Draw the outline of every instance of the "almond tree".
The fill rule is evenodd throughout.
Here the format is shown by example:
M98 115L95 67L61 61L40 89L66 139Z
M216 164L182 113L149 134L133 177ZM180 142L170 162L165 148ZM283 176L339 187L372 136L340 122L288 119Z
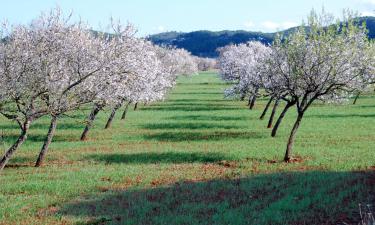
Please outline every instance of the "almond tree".
M215 69L216 65L216 60L212 58L206 58L198 57L194 57L194 59L197 65L199 71L207 71Z
M144 83L143 87L137 88L138 92L137 90L131 91L132 94L128 95L127 98L128 103L126 104L125 109L122 115L122 119L125 117L128 109L129 103L134 102L142 102L149 103L155 101L163 100L165 96L172 87L176 84L176 80L179 75L192 75L198 73L198 67L194 58L189 52L183 49L178 49L173 47L161 46L154 46L154 50L158 59L160 62L160 70L155 78L155 79L148 81ZM113 113L115 113L116 109L113 109L112 113L109 119L111 119Z
M273 121L279 101L283 101L287 103L284 108L280 114L272 130L271 136L274 137L286 113L290 108L296 104L296 99L288 94L288 83L283 74L279 73L278 67L284 62L284 58L279 53L273 46L269 50L261 63L262 64L260 68L262 88L263 88L266 94L270 99L265 108L262 114L260 120L264 117L270 104L275 100L275 104L272 111L267 127L270 128L272 127Z
M249 42L245 44L232 45L219 49L220 55L218 62L222 79L228 82L234 82L233 86L225 91L225 95L228 97L233 96L238 96L242 99L249 94L249 108L252 109L254 105L260 89L262 86L260 74L260 69L261 63L269 50L268 47L259 42Z
M295 101L297 114L297 118L293 126L287 145L284 161L289 162L292 158L292 150L296 134L305 113L314 101L321 99L332 101L338 101L348 98L352 92L363 87L365 69L371 62L372 58L368 57L368 50L369 46L365 28L356 26L354 21L350 15L344 18L344 23L334 23L333 17L323 12L320 16L313 11L308 20L309 32L305 33L305 29L301 28L283 41L279 38L272 47L276 57L272 57L270 61L277 74L283 78L282 86L286 88L286 92L289 98Z
M0 113L9 119L16 121L20 127L21 133L16 142L12 145L1 159L0 164L0 170L4 167L13 154L26 139L30 124L44 115L52 115L51 124L44 144L35 166L41 165L56 128L58 117L68 111L76 109L83 104L91 101L94 95L92 88L98 86L91 77L102 72L105 64L106 57L102 54L104 50L99 40L92 37L89 33L87 27L80 23L68 23L70 17L64 17L59 9L54 9L48 14L43 14L28 26L15 26L11 27L6 24L3 28L3 33L6 37L6 41L0 44L0 84L1 88L0 95L1 108Z
M108 106L112 108L119 108L135 88L136 88L147 83L150 78L155 76L159 69L158 62L154 52L151 43L133 36L125 35L123 34L128 34L128 28L124 29L119 25L114 28L115 33L110 41L109 39L112 51L109 57L111 60L107 66L105 82L103 82L104 87L99 91L95 99L93 108L88 118L87 124L81 136L81 140L85 140L94 120L99 112L105 107Z
M51 122L46 138L35 165L37 167L41 166L53 137L57 125L57 121L60 116L69 111L75 110L84 104L92 102L98 92L103 86L97 82L103 81L104 75L109 58L107 53L110 46L98 37L93 37L88 28L81 23L75 24L67 24L68 19L61 17L61 13L58 9L53 11L49 16L41 16L36 22L34 29L38 28L38 32L47 37L45 45L50 49L55 49L52 51L46 51L45 53L51 55L50 58L55 54L57 60L49 64L50 73L54 75L54 82L51 87L51 91L46 94L45 102L49 107L49 113L51 117ZM55 46L57 42L60 46ZM54 68L59 68L59 70L54 70Z
M137 46L136 54L131 57L138 57L134 61L138 63L132 65L132 68L129 68L136 77L131 82L127 82L126 87L119 87L117 94L118 101L115 105L111 107L112 111L110 116L106 124L105 128L109 128L118 109L122 106L124 102L128 102L125 110L123 114L123 118L125 116L129 102L151 102L150 96L152 96L151 87L155 86L157 81L162 79L163 74L161 62L158 58L153 46L151 42L139 38L133 46L133 47ZM163 86L162 82L160 85Z
M34 38L31 32L28 31L26 27L19 26L11 28L4 27L2 33L6 38L5 42L0 43L0 100L1 104L0 113L7 118L17 122L21 132L17 140L5 153L0 160L0 170L3 169L8 161L14 153L23 143L26 140L30 125L33 121L48 113L48 107L44 104L42 100L44 96L48 91L47 87L44 84L45 78L40 72L44 64L35 58L36 53L42 53L42 41ZM40 48L35 48L32 46L40 46Z

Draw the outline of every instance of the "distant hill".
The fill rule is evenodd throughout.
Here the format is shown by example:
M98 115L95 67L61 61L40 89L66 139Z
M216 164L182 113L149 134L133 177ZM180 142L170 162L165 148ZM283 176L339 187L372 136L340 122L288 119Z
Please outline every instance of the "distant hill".
M222 31L218 32L206 31L198 31L186 33L178 32L168 32L152 35L147 38L155 44L162 45L170 45L185 49L189 51L194 55L202 57L217 57L218 55L216 49L230 44L237 44L246 42L252 40L256 40L266 44L271 44L276 34L276 33L251 32L241 30L237 31ZM359 17L359 23L365 22L369 31L369 38L374 39L375 37L375 17ZM286 34L293 32L296 28L291 28L280 32Z

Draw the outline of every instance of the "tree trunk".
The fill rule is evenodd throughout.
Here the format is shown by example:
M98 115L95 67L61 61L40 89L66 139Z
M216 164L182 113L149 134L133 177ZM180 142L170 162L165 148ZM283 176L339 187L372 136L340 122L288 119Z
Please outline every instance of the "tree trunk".
M97 115L101 109L101 107L100 107L96 105L95 105L92 110L88 118L87 124L81 136L80 140L83 141L87 139L87 136L90 129Z
M294 125L289 138L288 140L287 147L284 158L285 163L286 162L290 162L291 160L291 154L295 138L295 135L298 129L300 124L303 117L303 113L298 113L297 119Z
M273 110L272 108L272 113L271 113L267 127L268 128L272 128L273 120L276 113L277 108L279 103L279 99L276 99L274 105Z
M134 106L134 111L136 111L138 107L138 102L136 102Z
M262 111L262 115L260 117L261 120L263 120L269 108L269 107L271 104L274 98L272 97L271 97L267 104L266 105L266 106L263 112Z
M241 93L240 100L240 101L244 101L245 99L245 94Z
M248 101L247 106L250 106L251 105L252 97L254 96L249 96L249 97Z
M255 104L257 97L258 96L254 95L253 96L250 103L249 108L251 111L255 105Z
M121 108L122 104L123 103L116 105L113 109L111 113L109 118L108 119L107 124L106 122L105 129L106 129L110 128L113 120L118 109Z
M285 115L289 108L293 106L295 104L293 103L289 103L289 101L281 113L275 125L272 130L271 135L273 137L275 137L277 133L278 128L282 121Z
M358 92L353 102L353 105L355 105L361 93L359 92Z
M0 161L0 171L4 168L12 156L22 144L26 141L27 137L27 135L31 122L30 120L26 120L24 124L23 125L21 133L17 140L6 152L3 156Z
M256 89L253 95L252 99L250 103L249 108L251 110L254 108L258 93L258 89Z
M35 167L39 167L43 164L46 153L47 154L49 146L52 141L56 129L57 123L57 116L52 116L50 125L47 136L45 140L39 155L35 165Z
M255 105L255 101L257 100L257 96L255 94L251 100L249 108L251 111L253 109Z
M121 120L124 120L126 117L126 113L127 115L128 108L131 103L132 102L128 102L125 107L124 111L121 117Z

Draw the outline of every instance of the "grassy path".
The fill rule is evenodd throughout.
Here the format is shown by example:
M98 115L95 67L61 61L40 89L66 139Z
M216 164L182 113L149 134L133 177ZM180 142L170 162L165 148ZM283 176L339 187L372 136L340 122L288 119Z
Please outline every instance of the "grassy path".
M266 129L266 122L258 119L267 100L260 100L253 111L249 111L243 102L224 100L222 92L226 86L211 72L190 78L181 78L176 88L165 102L140 107L138 111L130 111L125 122L119 120L119 112L111 130L103 130L109 112L101 113L87 142L78 141L84 125L80 122L88 112L79 111L61 120L45 166L41 168L32 168L33 164L48 128L48 117L36 122L31 128L29 139L0 176L0 224L72 224L76 223L103 224L332 224L343 221L352 222L358 219L357 208L358 203L375 202L375 125L375 99L371 96L365 96L358 100L358 105L314 105L302 123L295 145L295 154L302 158L301 162L290 164L281 163L286 143L294 118L294 113L288 114L276 138L270 138L270 130ZM3 137L2 148L6 148L18 134L17 126L0 117L0 131Z

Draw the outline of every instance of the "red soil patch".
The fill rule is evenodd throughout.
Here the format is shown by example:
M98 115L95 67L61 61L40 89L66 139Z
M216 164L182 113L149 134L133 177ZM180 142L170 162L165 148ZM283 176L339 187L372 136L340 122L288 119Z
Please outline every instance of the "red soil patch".
M301 156L294 156L296 157L292 157L288 162L289 163L301 163L305 161Z
M237 168L238 166L238 162L234 161L230 161L225 160L221 161L217 164L223 166L227 168Z
M176 183L177 179L173 176L163 176L156 179L153 179L150 183L152 187L155 187L163 185L168 185Z
M56 214L59 210L59 208L55 206L49 206L49 207L45 209L41 209L37 212L36 217L40 219L41 218L48 216L50 216Z
M106 192L110 190L109 187L99 186L96 188L101 192Z
M132 178L128 177L124 178L124 181L118 184L111 185L111 190L123 190L133 186L136 186L142 183L143 182L142 177L138 175L134 178Z

